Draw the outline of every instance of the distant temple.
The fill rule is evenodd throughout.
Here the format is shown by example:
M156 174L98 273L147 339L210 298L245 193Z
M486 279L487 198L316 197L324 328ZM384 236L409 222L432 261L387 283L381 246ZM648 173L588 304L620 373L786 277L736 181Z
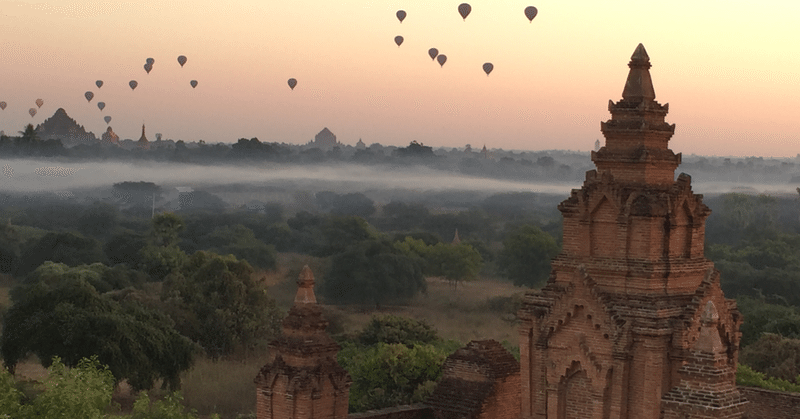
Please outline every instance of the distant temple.
M143 124L142 129L142 133L140 138L137 142L137 147L145 150L149 149L149 142L145 134L145 124Z
M113 132L113 128L109 126L106 131L102 134L101 139L101 143L106 144L110 144L119 145L119 136Z
M63 108L59 108L51 117L45 120L36 127L36 132L39 138L43 141L54 139L60 140L64 147L70 147L82 144L89 145L97 143L97 139L93 133L87 132L83 126L79 125L76 121L69 117Z
M307 144L310 147L318 148L322 150L330 150L336 147L342 145L337 140L336 136L325 126L315 137L315 139Z

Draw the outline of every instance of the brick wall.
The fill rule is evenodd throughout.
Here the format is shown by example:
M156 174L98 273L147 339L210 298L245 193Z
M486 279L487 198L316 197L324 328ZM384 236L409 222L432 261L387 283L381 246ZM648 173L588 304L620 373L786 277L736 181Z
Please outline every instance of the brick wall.
M587 376L585 371L581 370L574 374L566 380L562 387L563 394L560 398L563 402L560 414L564 419L585 419L594 417L592 390L591 382Z
M747 398L750 403L745 407L745 414L742 419L796 419L800 418L800 394L796 393L788 393L749 387L738 387L739 391Z

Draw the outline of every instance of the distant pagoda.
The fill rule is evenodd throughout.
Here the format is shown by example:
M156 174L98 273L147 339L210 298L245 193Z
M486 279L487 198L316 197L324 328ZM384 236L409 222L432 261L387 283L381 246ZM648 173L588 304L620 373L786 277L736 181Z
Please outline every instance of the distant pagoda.
M68 116L66 112L63 108L59 108L51 117L45 120L36 127L37 134L42 141L53 139L59 139L65 147L69 147L84 144L96 144L98 141L94 134L86 131L84 127Z
M137 142L137 147L145 150L149 149L149 141L146 136L145 131L145 124L143 124L142 129L142 133L140 138Z

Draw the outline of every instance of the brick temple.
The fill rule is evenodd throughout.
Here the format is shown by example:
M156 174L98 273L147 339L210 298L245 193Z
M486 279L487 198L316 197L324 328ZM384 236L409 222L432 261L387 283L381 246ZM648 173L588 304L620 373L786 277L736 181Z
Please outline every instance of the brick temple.
M682 157L667 147L676 125L665 122L669 106L658 104L649 70L651 66L643 45L639 44L632 56L621 101L608 103L611 119L600 124L606 145L591 155L597 169L587 172L584 185L558 206L563 216L563 251L553 260L551 276L544 289L527 293L520 315L521 387L521 417L557 419L688 418L741 418L746 402L734 385L742 319L734 301L725 298L721 289L719 273L704 255L705 222L710 212L701 195L693 194L689 175L674 176Z
M800 418L800 396L749 388L737 389L735 382L742 318L733 300L724 298L717 269L704 256L705 222L711 211L692 190L689 175L674 176L682 158L667 147L676 126L665 121L669 106L656 102L648 55L640 43L632 55L621 101L608 103L611 119L600 124L606 145L591 154L597 170L587 172L584 184L558 206L563 216L563 251L553 260L551 276L544 289L527 292L520 314L520 363L496 341L473 341L446 358L441 379L426 403L348 415L349 375L335 362L339 346L325 333L326 324L313 293L314 276L307 267L301 272L296 300L283 324L283 335L272 344L271 358L257 375L257 419L735 419Z

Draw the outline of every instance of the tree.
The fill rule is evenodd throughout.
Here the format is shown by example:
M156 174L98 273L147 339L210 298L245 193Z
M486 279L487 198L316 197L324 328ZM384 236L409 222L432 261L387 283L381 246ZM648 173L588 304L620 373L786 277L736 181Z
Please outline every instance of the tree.
M77 225L78 229L81 233L89 236L100 237L111 235L117 226L119 216L119 212L115 206L104 202L95 201L88 208L84 209L82 214L77 218Z
M424 262L423 271L425 275L443 277L455 285L462 281L475 279L480 271L483 263L480 253L469 244L452 244L438 243L434 245L427 245L420 239L414 239L407 236L404 241L395 243L395 247L407 255L421 258Z
M233 254L239 258L247 260L251 265L262 269L273 270L277 267L277 255L274 246L270 246L265 244L256 238L253 231L241 224L237 224L232 226L222 226L218 227L211 233L203 238L203 242L207 245L202 247L219 254Z
M794 339L786 338L776 334L766 333L761 336L757 341L742 350L741 357L741 362L760 372L764 373L768 376L774 377L789 381L794 381L800 378L800 339Z
M110 405L114 384L114 378L108 368L101 365L96 357L81 359L74 368L68 369L57 356L49 367L47 376L44 380L44 391L28 403L22 403L23 394L15 388L13 375L0 368L0 411L3 417L18 419L94 418L99 419L104 417L103 412Z
M426 284L419 260L408 256L392 246L388 240L384 238L364 241L348 247L344 252L334 255L331 259L331 267L322 284L321 295L336 304L362 304L376 305L406 302L417 294L426 290Z
M382 207L384 218L383 222L388 230L394 230L407 231L421 225L430 214L428 209L422 204L418 203L407 204L400 201L392 201Z
M153 217L147 245L139 251L143 270L155 280L159 281L175 270L182 266L188 256L178 247L179 233L185 228L182 218L172 213L163 213Z
M14 303L3 318L3 333L0 337L0 349L6 366L13 371L15 365L30 354L35 354L47 367L55 356L60 357L66 366L78 366L81 359L96 355L98 360L109 367L116 380L126 379L134 389L150 389L160 378L164 387L178 389L180 382L180 374L192 365L196 347L190 340L176 332L169 318L162 314L145 308L135 301L125 300L117 301L107 294L101 294L84 278L65 275L52 284L41 280L23 292L12 293Z
M403 344L411 348L416 344L432 344L440 339L436 330L425 322L399 316L391 315L384 316L373 316L371 320L362 330L357 336L357 341L362 345L366 346L375 345L379 343L392 344Z
M0 417L18 419L47 419L80 418L97 419L109 417L106 413L111 405L114 386L114 376L106 366L102 365L96 357L82 359L75 368L67 368L58 357L54 359L43 382L43 391L29 401L23 402L24 394L14 386L14 377L4 369L0 370ZM133 419L197 419L197 415L193 412L184 413L185 410L180 393L170 392L163 399L151 403L147 391L140 391L130 416ZM218 415L211 415L211 419L218 418Z
M73 266L98 262L105 262L106 258L101 248L100 242L93 238L87 238L81 235L69 232L52 232L44 235L29 248L24 251L20 264L17 270L18 275L28 274L46 261L58 262Z
M119 264L124 263L131 267L139 267L143 265L142 256L139 251L147 245L147 239L144 235L127 230L125 230L114 235L105 242L104 251L108 259L111 264Z
M451 244L439 243L430 247L427 254L426 261L427 272L431 275L443 277L456 287L459 282L476 279L482 267L483 263L480 253L468 244Z
M254 269L246 262L231 255L223 256L198 250L180 268L167 277L163 285L162 298L167 305L170 314L176 321L178 330L200 344L211 357L217 357L230 354L237 348L251 349L266 345L278 332L282 316L273 299L269 297L264 286L253 279Z
M442 365L449 353L445 350L432 345L415 345L411 347L401 344L391 344L379 343L371 347L363 348L351 344L344 346L337 356L339 364L348 371L353 381L350 390L350 399L349 408L351 413L422 402L431 394L436 382L441 375Z
M20 136L17 140L17 144L18 148L25 150L33 150L34 147L39 144L40 140L39 136L32 124L27 124L25 130L19 132Z
M503 242L503 248L498 256L499 270L516 285L533 287L542 285L547 279L551 270L550 261L559 253L559 248L552 236L544 232L537 226L526 224L516 228L508 234Z
M768 303L764 297L757 298L741 295L736 297L737 305L743 316L746 320L741 328L742 336L740 347L744 348L757 341L763 335L767 333L774 334L789 338L800 339L800 311L795 307L784 305Z
M9 224L0 223L0 272L7 273L11 273L15 272L20 261L21 255L21 248L20 250L21 238L19 232Z
M150 232L150 242L156 246L167 247L172 246L177 244L179 239L179 234L186 228L183 219L179 216L168 212L159 214L153 217Z

